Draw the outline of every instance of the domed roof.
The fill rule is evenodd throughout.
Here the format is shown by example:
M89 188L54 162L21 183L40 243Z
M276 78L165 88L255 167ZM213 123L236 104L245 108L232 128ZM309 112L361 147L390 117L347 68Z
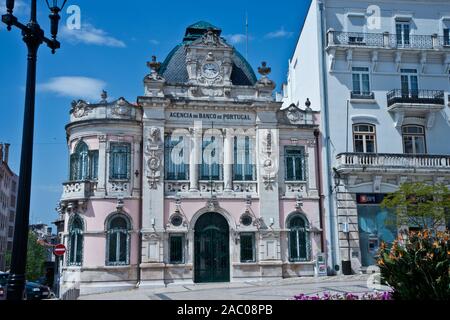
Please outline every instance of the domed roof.
M217 36L221 35L222 30L205 21L200 21L187 27L183 42L175 47L169 54L161 66L159 72L169 84L180 84L187 83L189 79L186 64L186 53L185 46L191 43L204 35L209 30L213 31ZM251 66L241 54L235 49L232 58L233 67L230 79L233 85L240 86L253 86L257 81L256 76ZM222 38L222 40L226 42L226 40Z

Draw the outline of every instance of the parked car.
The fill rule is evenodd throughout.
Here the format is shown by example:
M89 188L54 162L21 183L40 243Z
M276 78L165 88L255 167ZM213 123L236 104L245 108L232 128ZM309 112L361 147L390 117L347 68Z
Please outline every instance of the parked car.
M54 295L48 286L43 285L39 283L32 282L26 281L25 299L30 300L37 300L48 299L54 297ZM9 273L0 273L0 300L6 300L7 286L7 282Z
M50 288L47 286L45 286L35 282L28 282L27 280L26 287L26 292L27 300L38 300L47 299L51 297L52 295Z
M7 287L8 273L0 273L0 301L2 300L6 300Z

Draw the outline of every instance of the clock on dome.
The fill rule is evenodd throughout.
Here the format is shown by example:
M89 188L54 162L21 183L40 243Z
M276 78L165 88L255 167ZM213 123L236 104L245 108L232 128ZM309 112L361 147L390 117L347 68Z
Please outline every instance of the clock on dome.
M215 63L207 63L203 65L202 70L204 77L211 79L217 77L219 73L219 66Z

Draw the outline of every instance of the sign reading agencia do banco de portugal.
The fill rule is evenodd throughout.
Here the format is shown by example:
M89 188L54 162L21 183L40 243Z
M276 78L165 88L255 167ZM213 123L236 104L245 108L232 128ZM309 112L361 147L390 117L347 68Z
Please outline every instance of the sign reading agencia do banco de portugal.
M170 112L168 115L169 119L185 119L190 120L188 119L203 120L225 120L230 121L228 120L234 121L232 120L239 121L253 121L252 116L248 114L230 113L206 113L184 112Z

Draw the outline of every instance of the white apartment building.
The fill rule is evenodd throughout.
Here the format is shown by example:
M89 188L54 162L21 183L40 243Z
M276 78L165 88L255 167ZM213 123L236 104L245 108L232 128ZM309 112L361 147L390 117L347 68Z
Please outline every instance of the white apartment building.
M360 272L374 264L374 255L381 240L392 241L399 230L394 225L386 223L390 214L379 206L386 194L397 190L399 185L407 181L450 184L449 102L450 40L450 0L417 1L409 0L374 1L354 0L312 0L294 53L289 63L288 81L284 88L284 108L302 105L306 98L310 99L313 106L320 106L323 138L323 173L328 255L329 272L340 272L344 261L351 261L352 272Z

